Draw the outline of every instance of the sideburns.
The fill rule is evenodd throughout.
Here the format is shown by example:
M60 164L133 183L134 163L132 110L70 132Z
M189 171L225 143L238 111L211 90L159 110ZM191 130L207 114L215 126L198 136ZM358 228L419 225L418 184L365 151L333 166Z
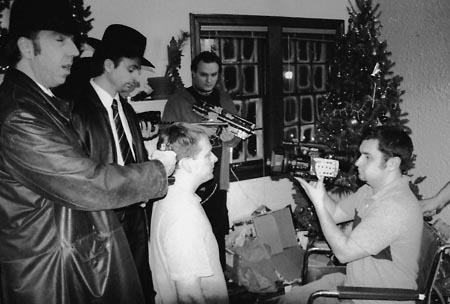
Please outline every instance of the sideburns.
M40 43L38 37L33 37L32 40L32 42L34 50L34 55L36 56L40 54L41 52L41 48Z

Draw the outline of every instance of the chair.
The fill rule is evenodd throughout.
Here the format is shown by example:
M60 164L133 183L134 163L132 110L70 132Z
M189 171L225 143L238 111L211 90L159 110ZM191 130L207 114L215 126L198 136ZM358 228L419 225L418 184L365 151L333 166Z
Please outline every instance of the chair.
M425 223L424 225L421 249L419 260L419 271L417 281L418 289L388 288L362 287L344 286L340 286L334 291L319 290L311 294L308 300L308 304L312 304L314 300L320 297L336 298L341 299L379 300L402 301L415 301L419 303L429 304L432 297L433 286L436 279L444 252L450 248L450 244L444 244L436 232L429 224ZM442 298L438 299L442 304L444 302ZM436 291L438 297L440 293Z
M313 238L308 241L308 244L303 257L303 265L301 277L301 284L304 285L310 282L315 281L319 279L323 276L330 273L338 272L345 273L346 267L345 265L337 263L333 256L332 250L323 242ZM329 262L325 265L310 265L310 258L314 255L325 255L329 257ZM323 246L318 246L318 243L323 243Z

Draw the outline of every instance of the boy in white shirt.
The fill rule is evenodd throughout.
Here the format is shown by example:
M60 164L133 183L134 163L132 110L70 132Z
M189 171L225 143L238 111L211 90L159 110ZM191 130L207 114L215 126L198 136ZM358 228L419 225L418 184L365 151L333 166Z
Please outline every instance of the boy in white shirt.
M202 127L185 123L176 123L161 131L158 143L158 149L165 151L172 151L176 152L177 166L174 174L175 183L169 187L167 196L154 204L151 223L150 262L152 270L154 286L157 293L156 303L172 304L177 303L228 303L228 298L226 285L219 259L218 246L207 217L201 205L201 199L195 193L199 185L213 178L213 169L217 158L211 151L212 147L208 136Z

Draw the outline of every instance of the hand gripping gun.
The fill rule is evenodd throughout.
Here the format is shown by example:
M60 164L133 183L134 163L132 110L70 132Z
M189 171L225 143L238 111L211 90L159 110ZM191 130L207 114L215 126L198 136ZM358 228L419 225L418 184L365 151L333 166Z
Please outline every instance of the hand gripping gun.
M221 122L227 124L230 132L234 135L242 139L245 139L254 134L255 124L238 116L233 114L226 111L222 108L218 106L214 106L205 102L200 102L193 105L193 111L199 115L207 119L212 122Z

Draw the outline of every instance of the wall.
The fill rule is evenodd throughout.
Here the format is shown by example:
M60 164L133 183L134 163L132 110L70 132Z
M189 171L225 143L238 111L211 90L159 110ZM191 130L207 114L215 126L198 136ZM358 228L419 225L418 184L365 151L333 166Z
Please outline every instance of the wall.
M172 36L177 36L181 30L189 32L189 13L204 14L226 14L259 15L338 19L348 19L346 10L347 0L230 0L226 1L210 0L135 0L131 1L115 0L85 0L84 3L91 6L94 28L90 33L91 37L100 38L108 25L114 23L122 23L137 29L148 37L146 56L154 65L156 69L145 71L144 76L153 77L164 75L167 60L167 45ZM294 202L292 197L293 191L292 184L286 179L274 182L268 176L263 178L231 183L228 203L230 219L231 221L248 215L259 206L263 204L274 210ZM191 82L189 68L191 59L190 54L190 45L186 45L183 53L181 75L185 84L190 86ZM156 107L162 106L159 101Z
M395 73L404 77L401 87L407 92L403 97L403 109L409 113L408 117L417 156L416 167L413 172L415 176L426 176L426 180L418 186L425 198L431 196L443 186L450 178L450 137L448 133L450 129L450 64L448 59L450 46L450 0L398 0L394 1L386 0L379 0L381 14L380 21L383 26L382 33L382 38L387 40L388 50L392 52L391 60L397 64L393 69ZM450 208L445 208L441 215L446 221L450 223Z
M93 24L94 28L90 33L93 37L100 38L107 26L112 23L122 23L137 29L148 37L147 56L156 68L151 71L153 77L163 75L167 64L167 46L172 36L177 37L181 30L190 31L189 13L202 14L230 14L253 15L263 15L339 19L347 19L346 6L348 0L229 0L225 1L221 0L136 0L129 1L117 0L84 0L85 6L90 5L94 20ZM191 59L190 54L190 45L186 45L183 53L181 75L186 85L190 85L191 80L189 68Z

